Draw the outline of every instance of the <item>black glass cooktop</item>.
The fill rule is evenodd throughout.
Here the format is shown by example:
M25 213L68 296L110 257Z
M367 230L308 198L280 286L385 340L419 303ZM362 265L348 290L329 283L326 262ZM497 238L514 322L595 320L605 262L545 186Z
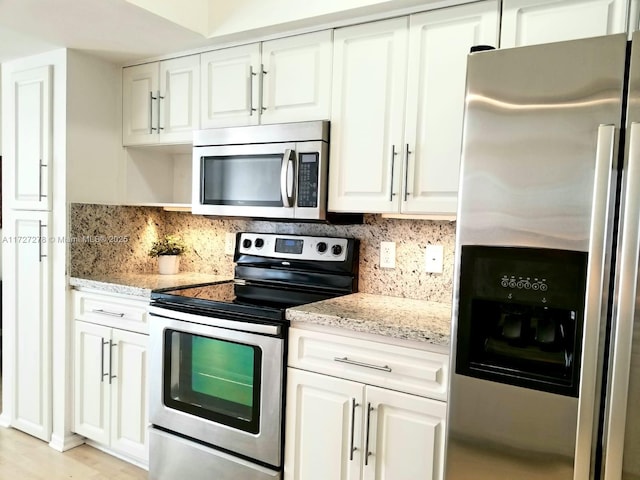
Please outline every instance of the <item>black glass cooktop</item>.
M283 285L269 285L232 281L222 283L198 285L182 287L174 289L164 289L154 290L151 294L151 305L191 313L213 315L223 313L280 320L285 320L285 310L291 307L314 302L338 296L336 292L324 291L307 287L295 287Z

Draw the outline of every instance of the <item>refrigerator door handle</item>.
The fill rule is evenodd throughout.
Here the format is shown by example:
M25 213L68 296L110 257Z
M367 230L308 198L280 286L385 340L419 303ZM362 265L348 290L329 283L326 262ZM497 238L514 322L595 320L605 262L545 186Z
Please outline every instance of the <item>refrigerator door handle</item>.
M640 123L632 122L629 135L629 148L622 203L624 207L621 240L617 291L618 295L614 316L612 345L614 345L610 382L608 389L609 403L607 409L607 430L605 458L603 463L605 470L604 480L622 479L625 431L632 345L634 316L637 291L637 282L640 241Z
M591 453L594 425L597 420L596 411L597 381L595 373L598 367L598 349L603 309L603 301L602 294L605 282L607 237L610 213L613 164L616 153L617 128L612 124L600 124L598 130L593 197L592 198L592 218L590 227L589 258L587 269L586 297L584 318L582 356L580 380L580 398L578 410L578 426L576 440L574 480L589 478L591 467Z

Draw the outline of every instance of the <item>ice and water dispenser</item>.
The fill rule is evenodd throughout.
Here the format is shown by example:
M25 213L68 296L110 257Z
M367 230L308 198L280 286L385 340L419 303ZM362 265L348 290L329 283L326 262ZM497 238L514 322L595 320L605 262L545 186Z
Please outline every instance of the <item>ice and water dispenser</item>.
M456 360L456 373L464 375L544 391L577 397L578 393L585 295L587 256L585 252L518 247L463 246L461 252L458 324Z

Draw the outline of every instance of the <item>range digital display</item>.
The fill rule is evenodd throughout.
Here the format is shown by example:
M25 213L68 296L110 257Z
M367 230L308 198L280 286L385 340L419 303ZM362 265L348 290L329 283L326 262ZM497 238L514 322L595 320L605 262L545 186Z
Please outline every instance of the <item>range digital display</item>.
M276 238L275 251L279 253L296 254L301 254L303 250L303 240L299 239L280 238Z

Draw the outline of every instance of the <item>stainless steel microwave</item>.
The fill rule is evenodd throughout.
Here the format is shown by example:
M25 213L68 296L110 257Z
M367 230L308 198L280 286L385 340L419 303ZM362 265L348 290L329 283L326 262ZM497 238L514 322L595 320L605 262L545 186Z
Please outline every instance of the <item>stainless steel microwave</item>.
M313 121L307 122L211 129L194 132L193 165L192 213L205 215L306 220L326 220L328 155L329 149L329 121Z

